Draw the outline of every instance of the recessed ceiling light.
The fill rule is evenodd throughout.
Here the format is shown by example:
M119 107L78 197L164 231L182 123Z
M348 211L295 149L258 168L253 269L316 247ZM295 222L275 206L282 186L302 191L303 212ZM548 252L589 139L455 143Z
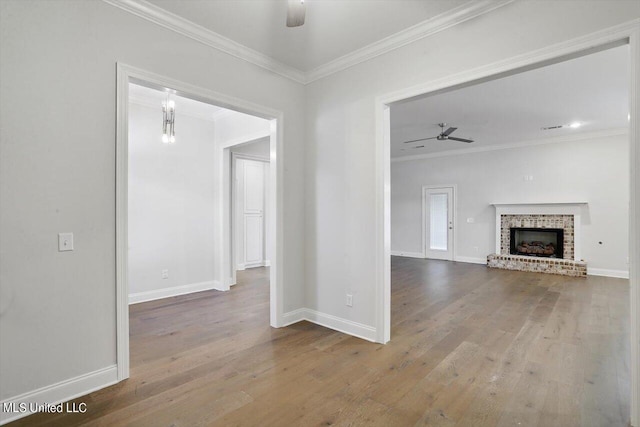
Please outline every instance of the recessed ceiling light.
M579 122L571 122L573 123L569 124L569 127L575 129L575 128L579 128L581 125L581 123Z

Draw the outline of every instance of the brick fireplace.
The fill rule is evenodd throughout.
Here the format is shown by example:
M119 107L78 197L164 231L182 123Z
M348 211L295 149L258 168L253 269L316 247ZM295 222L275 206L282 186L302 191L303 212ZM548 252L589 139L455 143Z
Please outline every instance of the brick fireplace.
M487 265L495 268L566 275L581 277L586 277L586 262L580 258L580 229L582 209L586 207L586 203L575 203L500 204L494 204L496 211L496 253L488 256ZM527 236L513 231L530 231L531 241L521 238L514 242L514 236Z

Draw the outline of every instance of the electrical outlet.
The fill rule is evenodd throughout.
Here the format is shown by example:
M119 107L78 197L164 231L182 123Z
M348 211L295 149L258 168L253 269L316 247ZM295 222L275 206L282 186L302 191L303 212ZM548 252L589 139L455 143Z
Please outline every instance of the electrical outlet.
M74 249L73 233L59 233L58 236L59 249L58 249L60 252L65 251L73 251Z
M169 270L167 269L165 269L161 271L161 278L164 279L168 279L169 277Z
M479 251L479 247L475 246L474 245L473 249L476 253L477 252Z
M467 218L466 221L468 223L475 223L475 219L471 217L469 218Z
M350 307L354 306L353 305L353 295L351 294L347 294L346 297L346 305Z

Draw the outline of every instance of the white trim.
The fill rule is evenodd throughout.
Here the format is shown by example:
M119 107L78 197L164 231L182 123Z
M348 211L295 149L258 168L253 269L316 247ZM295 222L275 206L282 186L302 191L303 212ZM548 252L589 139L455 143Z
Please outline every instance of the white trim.
M221 142L217 141L219 148L227 148L238 145L251 142L263 138L270 137L271 133L270 131L260 131L250 134L241 136L227 141Z
M290 79L299 83L306 83L305 73L293 67L289 66L266 55L241 44L210 30L143 0L102 0L107 3L123 10L206 45Z
M116 360L118 372L118 382L129 377L130 364L129 355L129 295L128 272L128 164L129 157L128 148L128 94L130 75L136 72L123 64L117 63L116 123L116 250Z
M238 270L244 270L252 268L261 267L267 267L271 264L267 261L262 260L264 261L259 261L250 263L242 264L238 264Z
M217 290L222 291L220 282L216 280L208 281L159 289L148 291L129 294L129 304L134 304L161 299L181 295L204 291L211 290Z
M424 259L425 257L423 253L414 252L400 251L393 251L393 250L390 252L391 256L397 256L402 257L417 258Z
M202 120L215 123L221 112L230 111L225 109L221 109L220 111L210 115L201 113L198 113L194 111L189 111L185 112L184 109L176 110L176 116L185 116ZM129 95L129 102L136 105L156 110L157 111L161 111L161 104L149 99L142 97Z
M286 326L302 321L308 321L312 323L372 342L377 342L377 333L375 328L370 326L328 314L319 312L315 310L307 308L302 308L283 314L283 325Z
M375 106L376 112L375 167L376 171L375 182L376 186L375 221L376 225L375 234L376 280L375 303L377 337L376 341L385 344L391 339L391 211L390 188L390 137L391 125L389 105L378 98Z
M466 263L479 264L486 265L487 261L486 258L469 257L461 256L454 255L453 261L458 262ZM422 259L426 259L424 254L416 252L396 251L391 250L391 256L397 256L402 257Z
M283 326L288 326L295 323L306 320L306 308L302 308L289 312L283 314Z
M574 202L568 201L566 202L533 202L511 203L491 203L490 205L503 208L503 207L515 209L522 207L523 212L517 212L525 214L531 212L526 212L527 207L536 207L539 209L544 209L544 207L551 207L555 206L559 209L562 209L562 207L581 206L585 206L589 203L585 201L580 201ZM545 212L539 212L542 213L547 213Z
M12 403L16 405L34 403L56 405L60 403L69 401L78 397L86 395L95 391L112 385L118 382L118 371L116 365L114 365L63 381L29 392L0 401L0 406ZM32 414L29 412L5 412L3 410L0 414L0 426Z
M454 261L457 262L476 264L480 264L485 265L487 264L487 259L485 258L470 257L462 256L454 256Z
M373 327L335 316L307 308L305 311L305 320L325 327L373 342L377 342L376 329Z
M408 28L335 59L307 72L288 65L271 57L232 40L204 27L170 12L144 0L103 0L104 2L206 45L300 83L307 84L336 73L373 58L439 32L466 21L485 14L510 3L515 0L477 0L468 2Z
M478 0L468 2L429 19L412 26L392 35L356 50L322 65L306 73L306 80L307 84L354 66L358 64L432 35L456 25L484 14L511 3L513 0Z
M117 63L116 134L116 319L116 356L119 382L129 377L129 316L128 249L128 86L130 82L142 81L149 87L170 88L197 100L270 120L270 164L271 184L270 201L272 212L270 223L273 249L272 253L274 265L270 270L270 322L272 327L280 327L284 303L283 278L280 272L283 271L284 217L283 203L284 199L284 146L282 129L284 117L282 112L234 97L222 94L124 64ZM219 248L218 266L231 265L229 259L225 259L224 233L223 220L217 224L222 236ZM229 290L230 283L221 283L229 276L224 268L220 268L221 289ZM219 159L221 172L225 163L222 154ZM224 219L222 202L219 210L220 218ZM224 194L224 187L221 182L220 195ZM230 157L226 156L227 165Z
M509 149L513 149L551 144L571 142L622 135L628 135L629 131L625 128L619 128L615 129L611 129L573 134L555 137L525 141L514 143L473 147L441 151L429 153L405 156L392 158L390 162L401 162L425 159L468 154L485 152Z
M262 162L269 163L269 158L264 157L257 155L248 154L237 152L231 151L232 160L233 159L242 159L247 160L258 161Z
M629 279L629 270L621 270L603 269L587 267L587 275L600 276L616 278Z
M640 20L636 20L636 25L628 31L630 50L630 122L630 219L629 242L630 305L631 326L630 330L631 354L631 416L630 425L640 427L640 122Z
M377 335L387 338L390 333L390 271L388 267L390 239L390 202L389 195L390 173L390 159L389 155L390 125L389 106L396 102L482 80L520 72L564 60L569 57L596 51L629 42L631 55L630 90L630 230L629 234L630 248L631 352L631 425L640 427L640 146L640 127L638 123L640 116L640 18L625 23L500 61L376 97L374 102L376 127L375 149L376 153L376 289L376 324L380 329Z

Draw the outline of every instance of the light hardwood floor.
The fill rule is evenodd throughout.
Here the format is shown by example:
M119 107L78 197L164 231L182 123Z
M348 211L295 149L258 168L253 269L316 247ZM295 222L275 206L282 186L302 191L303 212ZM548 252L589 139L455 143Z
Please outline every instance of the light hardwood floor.
M489 269L479 265L393 257L392 266L392 341L386 345L374 344L305 322L281 329L269 328L268 269L252 269L238 275L240 283L228 293L210 291L131 306L131 379L74 401L87 403L88 413L67 415L37 414L16 422L12 425L74 426L79 425L114 426L317 426L321 425L432 426L628 426L629 382L628 280L592 277L586 279Z

